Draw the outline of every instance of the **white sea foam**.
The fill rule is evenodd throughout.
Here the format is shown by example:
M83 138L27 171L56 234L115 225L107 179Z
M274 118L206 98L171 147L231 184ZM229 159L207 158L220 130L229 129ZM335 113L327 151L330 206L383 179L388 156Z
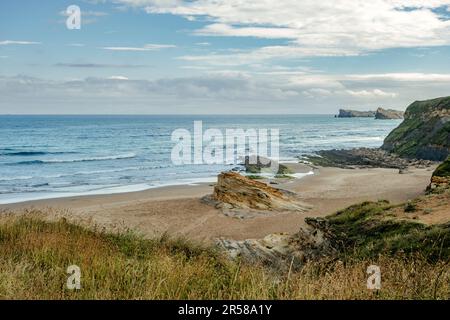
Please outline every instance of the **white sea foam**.
M19 176L15 177L0 177L0 181L7 181L24 180L28 180L34 178L31 176Z
M115 155L110 156L92 157L73 159L57 159L39 160L40 162L45 163L64 163L83 162L98 161L113 160L128 159L136 157L136 153L129 153L125 154Z
M290 174L288 175L297 179L300 179L310 175L314 175L314 171L310 171L306 173L296 173Z

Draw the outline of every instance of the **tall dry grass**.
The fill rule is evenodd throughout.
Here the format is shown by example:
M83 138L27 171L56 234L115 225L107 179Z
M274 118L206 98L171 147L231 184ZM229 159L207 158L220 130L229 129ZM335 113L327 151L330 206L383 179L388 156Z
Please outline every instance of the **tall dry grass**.
M372 260L357 261L350 258L346 263L339 261L307 264L301 271L279 274L259 266L229 261L214 249L201 247L184 240L176 240L163 237L159 239L147 240L130 233L113 234L100 231L91 230L69 223L63 219L55 222L49 222L33 216L5 216L0 219L0 298L5 299L450 299L450 275L448 262L431 263L420 257L390 257L380 256ZM368 290L366 286L366 268L373 264L380 266L382 273L382 288L378 291ZM74 264L81 268L81 290L70 291L66 287L67 276L66 268Z

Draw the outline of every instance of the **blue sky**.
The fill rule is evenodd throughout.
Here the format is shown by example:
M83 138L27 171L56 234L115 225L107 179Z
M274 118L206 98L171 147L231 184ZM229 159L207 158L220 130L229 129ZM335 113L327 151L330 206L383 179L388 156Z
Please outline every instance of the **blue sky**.
M259 1L223 0L146 0L10 1L0 1L0 113L176 113L334 113L341 107L360 109L387 107L403 109L414 100L450 95L450 0L374 0L370 2L358 0L342 0L321 2L306 0L269 0ZM81 30L67 30L65 11L70 4L80 6L82 13Z

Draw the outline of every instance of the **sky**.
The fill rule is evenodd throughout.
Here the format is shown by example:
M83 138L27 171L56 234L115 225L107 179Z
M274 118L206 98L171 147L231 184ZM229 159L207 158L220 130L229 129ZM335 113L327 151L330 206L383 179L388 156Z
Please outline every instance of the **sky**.
M364 110L382 107L403 110L414 101L450 95L450 0L254 0L187 0L1 0L0 5L0 114L334 114L341 108ZM81 29L68 29L66 23L68 16L66 10L71 4L81 8Z

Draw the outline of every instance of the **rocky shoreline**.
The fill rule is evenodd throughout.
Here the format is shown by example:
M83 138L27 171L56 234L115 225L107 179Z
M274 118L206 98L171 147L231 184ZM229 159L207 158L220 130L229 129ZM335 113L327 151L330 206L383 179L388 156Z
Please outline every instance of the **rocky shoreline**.
M408 167L427 168L437 164L438 162L428 160L403 158L397 155L378 148L357 148L347 150L343 149L325 150L319 151L314 155L305 155L301 157L302 160L316 166L331 167L335 167L347 169L364 168L390 168L399 169L400 174L406 172Z
M324 262L336 260L344 261L349 254L354 257L373 257L382 253L397 254L421 254L433 261L446 260L450 259L450 222L438 224L417 222L419 216L426 217L434 213L438 215L448 213L450 209L450 156L434 173L426 194L401 205L391 205L388 201L366 202L354 205L323 218L305 218L306 226L300 228L298 232L294 234L281 233L271 234L261 239L251 239L240 241L229 239L220 239L216 241L217 246L223 250L233 259L242 259L251 263L260 263L278 271L299 270L308 262Z
M434 171L429 185L424 194L401 205L391 205L388 201L366 202L354 205L323 218L305 218L306 227L301 227L297 233L291 235L282 233L272 234L262 239L252 239L241 241L226 239L218 239L216 244L234 259L241 259L254 263L260 262L276 269L287 270L301 268L305 263L337 259L345 260L348 255L361 258L374 257L382 253L395 254L419 254L433 261L450 259L450 223L448 215L450 210L450 97L412 103L407 109L403 123L388 136L381 148L360 148L348 150L326 150L300 157L300 161L317 166L349 169L364 168L391 168L398 169L400 174L408 174L408 168L427 168L438 165L438 161L445 161ZM392 110L379 110L379 119L398 118L403 115ZM348 110L340 110L340 117L369 117L371 113L355 112ZM243 202L248 193L243 190L240 201ZM434 213L434 220L428 217ZM440 224L432 221L445 221ZM262 200L255 196L256 201ZM420 217L423 221L417 222Z

